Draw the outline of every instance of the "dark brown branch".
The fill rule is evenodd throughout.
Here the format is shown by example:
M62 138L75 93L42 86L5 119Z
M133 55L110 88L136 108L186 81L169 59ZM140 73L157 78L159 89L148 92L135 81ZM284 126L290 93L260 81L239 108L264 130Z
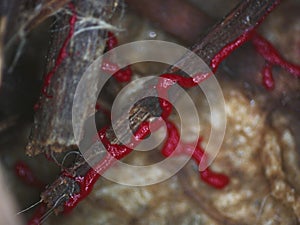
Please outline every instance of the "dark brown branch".
M68 55L59 66L51 80L50 86L47 91L53 97L49 99L46 95L41 95L39 108L35 115L34 121L34 125L31 130L30 141L26 148L29 155L35 155L40 153L49 151L60 152L77 147L73 132L71 113L72 112L73 100L76 88L84 72L93 61L102 54L105 46L104 36L106 35L104 30L88 30L80 33L72 38L66 50ZM94 24L91 22L84 25L80 25L81 18L99 18L99 20L105 20L110 17L114 6L113 2L108 0L100 1L89 0L87 1L75 1L76 11L78 21L75 25L75 34L78 31ZM50 48L49 55L48 72L52 70L55 66L55 62L62 45L65 41L68 34L68 29L64 32L56 31ZM59 15L61 18L57 25L57 29L64 29L70 27L69 23L70 15L63 12ZM97 84L91 81L89 89L93 90L97 88ZM86 109L85 116L93 114L90 109Z
M251 0L243 1L234 9L227 16L208 31L208 33L198 40L196 44L190 49L199 56L208 65L210 65L212 59L227 45L235 41L242 35L258 26L275 6L279 4L280 0L261 0L257 1ZM177 64L189 66L191 62L190 57L187 53ZM170 69L173 71L174 67Z

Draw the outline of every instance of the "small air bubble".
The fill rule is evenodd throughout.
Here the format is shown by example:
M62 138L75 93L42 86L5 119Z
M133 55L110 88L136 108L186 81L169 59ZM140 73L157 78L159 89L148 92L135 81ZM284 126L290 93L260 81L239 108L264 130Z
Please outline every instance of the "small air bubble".
M149 32L149 37L152 38L156 38L157 36L156 32L152 31Z
M36 13L37 12L41 10L42 8L42 4L38 4L35 8Z

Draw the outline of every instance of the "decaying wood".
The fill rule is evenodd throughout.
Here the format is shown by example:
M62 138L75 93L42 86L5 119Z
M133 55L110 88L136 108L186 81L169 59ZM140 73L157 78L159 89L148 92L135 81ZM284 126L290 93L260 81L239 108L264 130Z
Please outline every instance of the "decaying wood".
M73 36L67 48L68 55L59 67L52 78L48 91L52 98L41 95L39 108L35 115L34 124L31 131L30 140L27 146L27 154L34 155L48 151L60 152L77 147L73 132L71 115L73 103L74 94L79 81L84 72L91 63L102 54L105 46L104 36L106 31L97 29L93 30L83 30L89 26L98 25L88 20L94 17L96 21L105 20L111 17L111 13L115 5L113 1L98 1L90 0L88 1L74 1L76 9L77 19L75 26L75 36ZM65 29L69 27L69 23L70 13L63 13L58 16L61 17L57 25L57 29L61 29L65 32L54 32L54 37L49 52L49 61L47 71L51 71L55 64L55 60L60 49L65 40L68 33ZM97 88L97 84L91 81L89 89L93 90ZM86 115L91 114L90 109L86 109ZM82 30L85 31L77 34L77 32ZM87 96L82 96L83 100Z
M242 1L230 14L217 24L202 38L190 49L197 54L208 64L210 64L211 59L225 46L235 40L249 30L257 26L274 6L278 4L278 1L274 0L252 0L248 1ZM150 105L146 100L138 105L138 109L130 116L130 120L135 122L132 127L134 129L140 125L144 121L153 116L160 115L161 110L158 101L152 101ZM76 166L68 169L71 173L82 177L90 167L82 158L74 165ZM56 182L49 186L41 196L46 202L50 208L53 207L55 202L47 202L47 198L44 197L46 192L47 196L51 195L55 195L59 194L53 191L57 189L57 182ZM112 143L119 143L111 128L107 132L107 136ZM186 54L177 62L186 66L190 64L190 56ZM121 129L124 122L128 118L126 114L117 121L119 125L117 129ZM74 181L68 181L72 183L60 183L61 187L59 189L63 190L70 186L72 186ZM179 72L175 66L170 68L169 68L167 72ZM64 196L64 201L67 201L69 197L64 195L65 194L61 192L59 196ZM61 175L58 179L64 180L65 176ZM93 148L90 153L94 153ZM105 151L105 149L101 149L101 151Z

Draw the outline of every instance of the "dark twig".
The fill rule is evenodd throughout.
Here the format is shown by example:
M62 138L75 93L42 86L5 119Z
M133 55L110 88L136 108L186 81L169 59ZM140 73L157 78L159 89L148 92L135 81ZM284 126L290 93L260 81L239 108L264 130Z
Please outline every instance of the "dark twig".
M210 65L212 70L216 70L216 67L212 65L212 61L219 55L220 51L230 44L233 43L235 43L234 47L227 52L227 56L234 50L247 41L251 37L250 32L254 30L264 19L271 11L274 7L278 5L280 1L278 0L261 0L257 1L251 0L243 1L234 9L227 16L208 31L209 32L197 41L197 43L190 49L195 53L207 64ZM190 65L191 61L189 55L185 55L175 66L179 64L182 65ZM242 40L243 36L248 33L250 35ZM173 73L174 67L170 69ZM238 44L234 42L238 41Z
M45 77L44 85L42 91L44 92L36 106L37 111L35 115L34 124L31 132L29 144L27 146L27 153L30 155L35 155L40 153L49 151L60 152L77 147L73 133L71 113L72 109L75 90L82 75L89 65L98 57L102 54L105 46L105 31L97 29L93 30L88 30L75 35L79 31L94 25L92 21L85 21L85 18L98 18L98 20L105 20L110 17L114 6L113 2L108 0L102 1L97 1L90 0L86 1L75 1L75 11L71 16L67 13L62 12L61 18L57 24L58 28L70 27L68 32L60 32L54 33L54 38L49 53L48 73ZM97 84L91 81L89 89L92 90L97 88ZM86 109L85 116L93 114L92 109ZM73 16L75 21L71 21ZM83 96L83 102L86 96Z

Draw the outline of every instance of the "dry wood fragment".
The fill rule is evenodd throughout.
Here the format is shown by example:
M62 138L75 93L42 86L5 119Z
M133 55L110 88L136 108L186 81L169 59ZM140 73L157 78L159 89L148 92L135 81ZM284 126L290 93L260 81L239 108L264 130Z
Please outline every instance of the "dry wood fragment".
M98 25L102 22L111 17L111 13L116 5L111 1L98 1L91 0L87 1L74 1L77 20L75 26L75 34L68 45L67 50L68 55L59 66L51 80L47 93L53 97L50 98L42 94L40 98L39 108L35 115L34 124L31 131L30 140L27 146L27 153L30 155L35 155L40 153L49 151L60 152L77 147L73 132L71 113L74 95L78 82L86 69L94 60L102 54L105 47L105 25L103 29L83 30L91 26ZM69 24L69 20L72 13L70 9L66 8L65 11L57 16L61 18L57 24L57 29L62 31L55 32L54 37L49 52L49 59L47 72L51 71L55 65L56 58L68 34ZM91 81L89 89L93 90L97 88L97 84ZM85 115L92 114L91 109L86 109ZM87 96L82 96L82 101L84 101Z

